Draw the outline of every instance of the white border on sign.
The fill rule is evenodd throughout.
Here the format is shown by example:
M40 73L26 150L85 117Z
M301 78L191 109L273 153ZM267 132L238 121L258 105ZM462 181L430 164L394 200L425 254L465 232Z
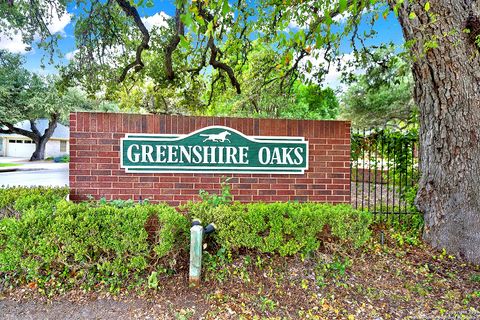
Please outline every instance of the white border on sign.
M291 174L298 175L303 174L309 167L309 142L303 137L273 136L248 136L232 128L224 126L209 126L197 130L188 134L155 134L129 133L125 134L125 137L120 139L120 167L129 173L174 173L209 174L213 173L220 174L233 174L237 173L242 174ZM208 129L224 129L232 131L240 135L244 138L252 142L259 143L273 143L277 144L280 142L288 144L305 143L306 151L305 167L300 168L296 167L286 168L285 167L279 168L249 167L247 171L237 167L221 167L217 170L212 169L212 166L205 167L195 166L124 166L123 157L123 141L139 140L134 136L153 136L150 138L141 138L145 141L163 141L167 142L174 141L179 141ZM200 172L191 171L185 171L186 168L192 170L206 168ZM301 170L301 172L292 172L287 170ZM169 137L176 137L171 139L162 138L162 136ZM262 171L249 171L258 169ZM147 170L137 170L141 168ZM231 170L229 171L222 171L224 170ZM277 140L271 140L272 138ZM263 171L262 169L268 170Z

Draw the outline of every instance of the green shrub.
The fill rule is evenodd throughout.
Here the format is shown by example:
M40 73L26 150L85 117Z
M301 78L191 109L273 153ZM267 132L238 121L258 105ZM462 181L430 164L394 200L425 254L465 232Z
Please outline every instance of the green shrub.
M405 244L412 245L419 245L422 243L421 239L424 225L424 219L421 213L415 212L417 213L403 214L375 215L372 223L376 225L375 229L383 231L399 245L402 246Z
M156 270L163 272L173 267L177 255L185 251L188 237L188 220L173 208L165 205L137 204L123 208L107 203L101 205L86 203L77 204L61 200L54 202L54 197L46 197L43 202L31 195L26 195L18 189L11 194L23 195L14 204L15 210L21 210L19 216L0 219L0 281L5 285L15 285L34 282L42 290L51 292L77 286L87 288L106 287L113 291L123 286L146 283L149 275ZM158 230L150 242L145 226L151 216L156 216L158 223ZM3 204L12 202L2 198ZM9 192L2 192L10 197Z
M28 283L33 283L46 293L58 292L73 287L81 287L86 289L105 288L115 291L122 287L133 286L158 287L160 273L175 269L180 254L186 255L189 237L188 231L191 218L199 218L206 223L215 223L217 230L209 239L213 239L230 254L233 250L250 249L266 253L278 253L283 256L310 252L318 249L323 238L330 237L359 246L370 237L371 214L354 211L351 206L310 203L254 203L248 204L230 203L229 190L225 188L220 196L203 194L206 201L188 204L183 208L188 214L183 215L170 206L119 200L109 201L103 199L96 202L73 203L63 200L69 191L65 188L14 188L0 190L0 208L5 214L0 217L0 288ZM149 234L145 226L153 221L157 229Z
M223 180L221 184L221 189L220 194L211 194L203 189L199 190L199 196L201 200L206 206L211 207L215 207L220 205L224 205L231 204L232 202L231 186L228 184L229 178L222 178Z
M69 163L70 161L70 157L69 155L65 155L61 157L58 162L63 163Z
M424 226L424 217L417 209L415 205L415 200L418 189L418 185L414 185L407 190L404 194L406 204L406 208L402 207L391 207L391 211L402 211L404 210L411 213L399 214L378 214L374 216L373 222L376 226L376 230L384 230L381 232L387 232L388 234L398 245L403 246L404 244L413 245L420 245Z
M30 188L22 187L14 187L10 188L0 188L0 218L5 217L18 216L29 208L37 207L52 209L56 203L63 199L68 195L69 189L65 187L52 188L50 187L34 187Z
M283 256L314 251L320 246L320 235L325 228L330 229L333 236L337 237L342 240L348 241L357 246L363 244L370 236L369 227L372 219L370 214L353 210L349 205L336 205L313 203L259 203L223 205L212 206L207 203L191 203L185 207L191 219L197 218L206 223L214 223L218 229L212 236L219 245L230 250L237 250L243 248L253 249L266 253L278 253Z

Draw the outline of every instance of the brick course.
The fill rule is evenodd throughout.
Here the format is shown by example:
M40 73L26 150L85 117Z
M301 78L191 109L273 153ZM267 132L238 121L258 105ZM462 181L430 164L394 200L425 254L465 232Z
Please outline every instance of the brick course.
M70 199L77 201L86 200L89 195L97 199L104 197L108 200L115 199L148 199L154 202L158 201L165 202L175 206L191 200L198 200L198 190L203 189L211 193L219 193L223 177L230 177L231 191L234 199L242 202L309 201L315 202L350 203L350 122L343 121L283 120L215 117L198 117L79 112L70 114ZM120 166L120 139L127 133L186 134L210 125L220 125L230 127L250 136L303 136L309 143L309 168L303 175L285 174L212 174L183 173L179 174L157 173L126 173Z

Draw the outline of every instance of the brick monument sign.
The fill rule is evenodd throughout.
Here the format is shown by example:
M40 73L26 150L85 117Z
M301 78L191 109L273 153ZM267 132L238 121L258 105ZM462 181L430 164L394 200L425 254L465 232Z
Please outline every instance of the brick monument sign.
M77 112L70 115L70 200L86 200L90 196L96 199L148 199L153 202L165 202L175 206L191 200L198 200L199 189L218 194L223 180L228 177L234 200L245 202L308 201L315 202L350 203L350 123L345 121L283 120L215 117L198 117L109 113L91 113Z

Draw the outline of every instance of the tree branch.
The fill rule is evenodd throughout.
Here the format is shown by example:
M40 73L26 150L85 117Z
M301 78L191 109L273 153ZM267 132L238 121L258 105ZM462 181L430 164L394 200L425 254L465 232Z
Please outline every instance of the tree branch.
M180 16L183 10L181 9L176 9L175 18L176 33L171 39L165 49L165 69L166 75L168 80L172 80L176 77L173 69L173 65L172 56L173 53L177 47L180 41L180 35L184 35L184 25L181 21Z
M197 75L199 74L201 70L205 67L206 63L206 59L208 48L206 46L201 55L201 60L198 66L194 68L191 68L184 71L191 73L193 75L191 76Z
M210 37L208 43L208 48L209 46L211 52L210 59L209 63L216 69L220 69L226 72L230 79L231 83L236 89L237 94L241 94L241 89L240 84L236 78L233 70L230 66L225 63L221 62L217 60L218 49L215 45L214 42L213 37Z
M40 137L36 135L31 131L30 131L15 127L13 124L6 122L0 122L0 123L7 127L9 129L0 129L0 133L9 134L17 134L25 136L33 140L33 141L37 141Z
M36 135L40 137L41 135L41 134L35 124L34 120L29 119L31 120L29 120L30 123L31 131Z
M317 27L325 21L326 17L324 16L319 16L317 10L314 10L314 12L317 17L310 25L309 27L309 31L307 32L306 37L307 38L313 34ZM341 14L339 5L333 11L329 12L329 15L331 19L332 19ZM357 0L348 0L347 5L345 6L349 7L355 3L357 3Z
M296 58L292 66L286 71L284 75L270 80L265 84L281 79L280 87L283 89L285 79L296 71L302 59L306 56L310 54L302 47L299 54ZM308 31L305 35L305 39L309 39L311 36L316 34L316 29L325 21L326 17L318 15L318 10L313 10L312 8L313 14L317 17L313 21L309 26ZM332 19L341 14L339 5L329 13L329 17ZM353 5L357 0L348 0L347 7ZM329 47L324 55L326 55L330 49ZM328 62L330 67L330 60L326 59ZM360 8L358 12L361 12ZM299 77L296 74L295 77ZM354 31L354 36L356 33Z
M41 139L49 139L53 134L57 126L59 115L58 113L53 113L55 114L52 114L50 119L49 122L48 128L46 129L44 133L41 137Z
M7 129L0 128L0 133L5 134L17 134L25 136L36 142L40 141L39 140L47 138L48 140L52 136L56 128L58 121L59 117L59 113L53 113L50 118L48 127L45 130L43 134L39 131L34 121L35 120L29 120L31 129L31 131L16 127L12 124L4 121L0 121L0 125L7 127Z
M241 94L241 87L238 81L232 68L227 64L218 60L217 61L217 56L220 51L216 46L214 42L214 32L217 26L214 22L212 34L209 37L207 45L210 50L210 57L209 64L213 66L215 70L216 69L220 69L226 72L230 79L231 83L236 89L237 94ZM214 16L202 7L201 1L197 2L197 7L200 15L206 22L210 22L214 21Z
M149 49L149 45L150 35L147 29L143 23L140 17L136 8L130 4L129 0L116 0L117 3L122 9L126 15L132 17L136 25L142 34L142 39L141 43L137 47L135 60L126 66L123 70L120 76L117 81L120 82L124 81L130 69L134 68L135 72L139 71L144 68L144 64L141 58L142 53L144 49Z
M210 106L213 98L214 87L217 81L222 77L218 76L214 79L216 80L213 80L211 84L211 88L208 101L207 106Z

